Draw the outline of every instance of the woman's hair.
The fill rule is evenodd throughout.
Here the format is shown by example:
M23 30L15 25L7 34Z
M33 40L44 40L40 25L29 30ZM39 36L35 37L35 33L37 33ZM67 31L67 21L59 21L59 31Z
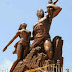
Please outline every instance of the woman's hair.
M27 26L27 24L26 23L22 23L22 25L21 23L18 30L21 30L23 26L25 29Z

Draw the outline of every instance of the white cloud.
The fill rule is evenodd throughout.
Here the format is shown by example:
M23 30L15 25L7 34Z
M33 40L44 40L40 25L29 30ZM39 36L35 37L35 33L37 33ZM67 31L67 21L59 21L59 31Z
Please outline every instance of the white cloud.
M8 72L10 69L13 63L9 59L5 59L2 62L0 62L0 71L2 71L2 70L6 72ZM7 70L9 70L7 71ZM5 70L6 70L6 71Z

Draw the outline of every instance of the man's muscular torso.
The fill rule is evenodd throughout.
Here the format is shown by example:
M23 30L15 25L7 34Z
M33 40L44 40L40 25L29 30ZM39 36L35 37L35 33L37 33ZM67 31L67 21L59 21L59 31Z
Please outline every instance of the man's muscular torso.
M39 37L47 36L48 37L49 36L49 32L52 19L51 18L46 16L46 17L41 18L34 26L33 29L33 36L34 38Z

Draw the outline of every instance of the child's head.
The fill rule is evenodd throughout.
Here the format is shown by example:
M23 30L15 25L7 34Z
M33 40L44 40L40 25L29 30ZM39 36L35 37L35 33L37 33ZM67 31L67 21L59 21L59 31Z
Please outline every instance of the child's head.
M52 0L49 0L48 3L51 4L53 3Z

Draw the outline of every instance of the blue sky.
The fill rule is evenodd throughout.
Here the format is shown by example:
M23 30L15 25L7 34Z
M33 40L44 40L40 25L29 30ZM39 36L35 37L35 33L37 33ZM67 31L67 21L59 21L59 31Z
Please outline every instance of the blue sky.
M9 46L7 50L3 53L2 50L13 37L16 33L18 30L20 24L24 22L27 23L27 29L32 31L33 24L34 25L37 21L38 20L36 14L36 13L38 9L44 9L42 10L46 11L46 7L48 3L48 0L0 0L0 65L1 69L5 68L7 64L9 68L10 66L11 68L12 63L17 59L17 56L12 54L12 53L14 49L14 44L20 39L18 38ZM72 32L71 34L72 28L72 13L71 15L72 11L72 0L59 0L57 4L58 6L62 7L62 10L58 16L54 18L52 22L50 31L51 39L54 39L52 38L58 35L61 36L64 41L63 49L64 65L64 71L66 68L70 68L70 72L72 71L72 45L71 47L72 43L71 44L72 40Z

